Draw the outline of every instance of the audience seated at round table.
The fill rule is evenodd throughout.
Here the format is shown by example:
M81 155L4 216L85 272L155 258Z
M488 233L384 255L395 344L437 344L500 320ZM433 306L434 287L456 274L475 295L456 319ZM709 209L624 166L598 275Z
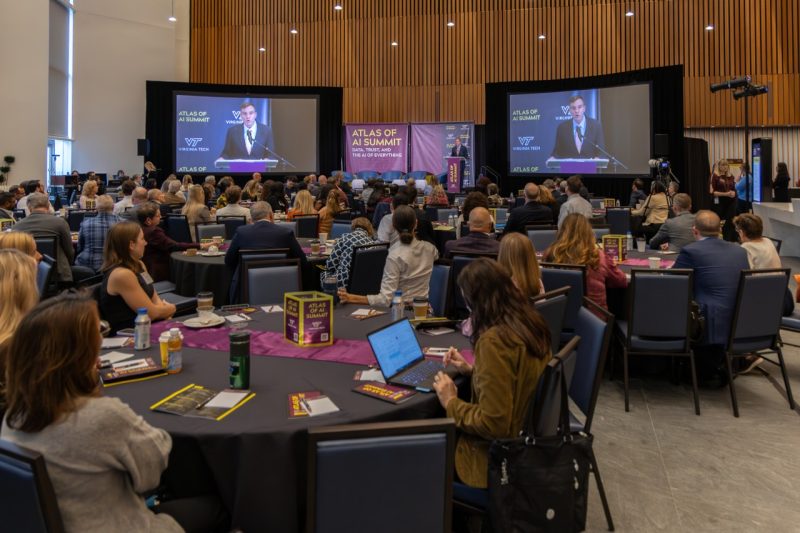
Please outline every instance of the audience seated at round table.
M375 243L375 231L372 225L366 217L358 217L351 222L351 232L343 234L337 239L332 251L325 264L325 269L320 275L321 284L327 276L335 276L337 280L337 288L346 288L348 284L353 250L357 246L361 246Z

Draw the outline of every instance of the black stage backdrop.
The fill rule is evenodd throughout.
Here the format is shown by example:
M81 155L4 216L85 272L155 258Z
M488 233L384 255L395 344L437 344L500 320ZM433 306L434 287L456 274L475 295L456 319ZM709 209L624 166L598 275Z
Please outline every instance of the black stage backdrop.
M174 125L175 115L173 91L185 91L218 93L300 95L317 95L319 99L319 124L318 128L319 172L326 173L340 168L338 157L341 148L343 93L341 88L321 87L301 87L242 85L228 85L174 82L146 81L146 135L150 142L150 153L147 159L153 161L158 168L163 169L158 173L161 180L174 170ZM203 174L231 174L231 173L208 172Z
M599 88L620 85L651 82L652 88L652 130L654 134L669 134L669 158L674 173L683 186L686 173L683 139L683 65L667 67L648 69L594 77L538 81L493 83L486 85L486 124L484 134L484 164L494 168L503 175L500 185L504 194L521 189L531 178L522 176L508 177L509 166L508 155L508 94L512 92L546 92L562 90L566 87L578 89ZM632 178L594 177L584 176L584 181L589 191L597 196L608 196L628 200ZM546 177L538 176L535 181L541 183Z

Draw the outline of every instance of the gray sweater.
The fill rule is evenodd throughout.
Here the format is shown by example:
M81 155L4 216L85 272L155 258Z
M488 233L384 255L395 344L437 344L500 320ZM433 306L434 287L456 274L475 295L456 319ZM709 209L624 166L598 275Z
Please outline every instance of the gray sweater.
M152 427L118 399L99 397L84 399L77 409L61 420L36 433L27 433L9 428L4 419L0 435L3 439L43 454L54 489L66 532L120 532L124 531L181 532L181 527L167 514L157 515L148 510L140 494L156 487L166 466L172 438L164 431Z

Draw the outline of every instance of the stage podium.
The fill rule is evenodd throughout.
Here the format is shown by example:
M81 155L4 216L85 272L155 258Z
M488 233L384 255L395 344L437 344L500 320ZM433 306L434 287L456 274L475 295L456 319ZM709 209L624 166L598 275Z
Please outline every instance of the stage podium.
M561 173L572 174L590 174L599 173L599 169L605 169L608 167L609 159L591 158L593 159L569 158L549 158L546 163L547 169L552 169Z
M278 163L278 159L230 159L218 158L215 162L215 168L218 170L226 170L232 172L262 172L267 171L276 167Z
M466 162L466 158L462 157L449 156L445 157L447 176L447 192L452 193L460 193L462 184L463 174Z

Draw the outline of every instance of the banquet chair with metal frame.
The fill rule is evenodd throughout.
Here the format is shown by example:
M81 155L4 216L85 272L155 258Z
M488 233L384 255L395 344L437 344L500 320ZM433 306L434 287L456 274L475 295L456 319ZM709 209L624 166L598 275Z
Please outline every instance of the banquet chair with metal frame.
M291 259L255 260L245 262L242 266L241 284L242 290L240 301L253 305L272 304L283 304L285 292L296 292L301 290L301 275L299 259L293 258Z
M375 243L353 247L347 291L351 294L364 295L375 294L379 292L389 248L389 243Z

